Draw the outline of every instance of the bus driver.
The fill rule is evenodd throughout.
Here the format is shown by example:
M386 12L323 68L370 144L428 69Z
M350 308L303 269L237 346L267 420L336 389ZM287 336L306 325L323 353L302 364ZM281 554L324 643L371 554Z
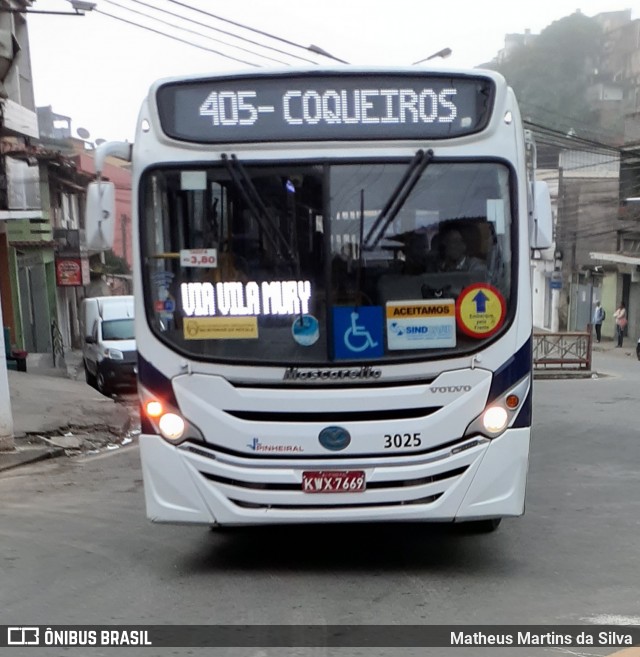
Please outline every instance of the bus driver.
M438 234L438 244L440 252L440 256L439 271L447 272L458 271L486 271L486 265L478 258L467 255L467 247L460 231L454 228L447 228L446 232Z

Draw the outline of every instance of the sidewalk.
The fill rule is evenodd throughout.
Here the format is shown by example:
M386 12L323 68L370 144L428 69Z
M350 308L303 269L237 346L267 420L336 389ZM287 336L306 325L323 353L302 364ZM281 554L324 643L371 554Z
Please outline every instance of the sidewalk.
M636 351L637 340L628 337L623 340L623 345L620 349L616 345L616 341L612 339L604 339L599 343L594 341L592 347L593 353L598 352L605 353L613 357L622 358L627 358L631 357L637 360Z
M8 370L8 376L14 428L15 450L11 452L0 452L0 471L25 463L60 455L69 449L80 450L88 445L114 443L122 439L131 427L133 411L132 404L117 403L86 384L81 367L81 359L75 351L67 355L66 368L56 369L48 366L48 361L42 368L35 362L28 363L27 373Z

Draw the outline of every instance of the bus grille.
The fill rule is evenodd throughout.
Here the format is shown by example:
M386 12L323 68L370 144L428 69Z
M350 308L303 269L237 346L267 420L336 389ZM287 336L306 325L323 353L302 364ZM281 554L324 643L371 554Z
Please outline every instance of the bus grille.
M381 508L431 504L440 498L443 492L419 499L394 502L370 502L346 504L340 504L340 509L358 509L370 507ZM318 504L303 505L285 504L260 504L231 499L229 501L242 508L251 509L295 510L328 510L335 509L336 505Z
M391 459L386 455L351 455L340 463L322 456L293 460L273 456L257 460L240 455L228 454L200 444L186 443L179 447L192 473L199 478L199 485L212 490L238 509L295 513L305 509L320 515L330 509L341 509L345 512L378 508L440 504L441 498L469 477L485 450L488 440L467 439L455 441L455 448L442 446L427 454L404 454L401 458ZM305 472L332 471L362 471L367 479L364 490L352 494L335 490L328 492L304 490Z
M254 453L250 454L191 439L181 445L181 449L185 450L206 458L215 460L218 455L227 455L261 463L279 463L293 460L302 462L321 459L325 461L345 461L345 454L304 455L300 454L270 454ZM475 437L467 436L418 451L413 451L409 454L398 452L382 454L378 453L349 455L349 458L362 459L378 459L383 458L387 461L394 459L402 460L408 457L422 457L440 452L452 453L475 447L480 441Z
M467 470L468 466L464 466L456 469L440 473L427 477L423 477L416 479L371 482L367 484L367 490L386 489L391 489L424 485L460 476ZM204 472L200 472L201 475L210 480L218 483L236 487L258 490L285 491L300 491L301 487L299 483L286 484L261 483L237 480L223 477Z
M320 412L307 413L303 412L285 412L225 410L227 414L242 420L258 422L296 423L321 422L325 424L330 424L348 422L401 420L426 417L438 411L443 407L425 407L419 408L386 409L366 411Z

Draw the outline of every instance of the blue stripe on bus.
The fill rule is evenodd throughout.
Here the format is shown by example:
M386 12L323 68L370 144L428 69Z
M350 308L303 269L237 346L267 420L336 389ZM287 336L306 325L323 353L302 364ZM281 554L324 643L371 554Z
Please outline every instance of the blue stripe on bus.
M144 387L161 400L171 404L177 409L178 406L170 379L163 374L138 353L138 380Z
M170 379L157 369L147 360L142 357L138 351L138 380L149 392L160 400L178 409L178 403L174 394ZM140 430L146 434L155 434L157 432L141 408L140 417Z
M533 387L530 386L528 393L512 426L512 428L527 428L531 427L532 421L532 403Z
M531 376L533 363L532 346L532 337L530 336L520 349L509 358L494 374L488 398L487 405L505 393L511 387L528 375ZM531 386L512 428L531 427L532 405L532 388Z
M177 409L179 408L177 402L170 379L164 375L138 353L138 380L141 385L160 400L172 405ZM157 433L153 426L146 417L145 413L141 411L141 432L147 434L155 434Z

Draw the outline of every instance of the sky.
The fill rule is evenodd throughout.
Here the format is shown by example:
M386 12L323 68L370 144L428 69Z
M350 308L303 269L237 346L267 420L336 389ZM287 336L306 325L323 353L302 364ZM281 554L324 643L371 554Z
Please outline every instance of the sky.
M323 64L331 60L188 9L193 7L304 46L316 45L340 59L359 65L406 66L448 47L453 53L446 59L435 59L421 66L476 67L493 59L503 46L506 33L539 32L552 23L579 10L589 17L602 12L630 9L634 20L640 18L640 0L563 0L523 2L516 0L315 0L224 0L92 0L97 8L83 16L31 14L28 21L36 106L52 106L53 112L71 117L73 137L79 127L88 130L91 140L133 140L139 107L154 80L178 75L254 69L251 65L283 67L268 56L290 65L313 65L164 13L169 12ZM35 0L32 10L72 12L69 0ZM106 15L107 13L189 41L185 44ZM242 63L189 44L194 43L246 61ZM180 26L227 43L220 43L176 29ZM234 44L254 52L244 52L227 44Z

